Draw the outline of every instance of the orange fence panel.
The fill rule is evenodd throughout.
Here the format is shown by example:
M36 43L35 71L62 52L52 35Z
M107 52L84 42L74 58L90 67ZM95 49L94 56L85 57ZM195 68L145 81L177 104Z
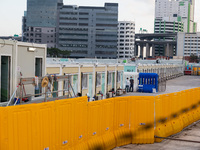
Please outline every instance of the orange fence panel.
M172 124L173 130L173 134L175 134L181 131L182 131L183 127L183 125L179 110L180 110L180 104L179 106L180 99L179 101L180 97L180 93L171 93L171 97L172 111L171 118L170 120Z
M145 144L154 143L154 97L152 96L133 96L135 97L131 97L130 104L130 110L131 114L130 119L131 127L132 139L132 143L137 144Z
M102 101L96 101L94 102L89 102L88 105L88 145L90 150L97 149L102 149L104 148L103 141L101 135L102 137L102 116Z
M8 150L8 143L9 145L8 138L8 122L7 109L2 107L0 107L0 150Z
M73 101L75 101L74 111L75 109L74 116L74 127L75 131L74 138L74 150L86 150L90 149L88 147L87 141L88 137L87 132L87 123L88 117L87 113L88 103L87 97L86 96L84 97L77 98Z
M38 149L46 150L51 149L55 150L56 149L55 144L55 137L56 139L55 132L55 103L53 102L48 102L46 103L36 104L37 106L36 118L37 126L34 128L36 128L37 136L39 147Z
M102 103L102 109L103 107L102 116L102 137L104 144L104 149L108 150L110 149L114 149L112 148L116 147L116 140L113 132L114 130L113 121L114 123L114 98L109 98L111 99L103 100Z
M130 97L118 97L114 99L115 103L114 113L115 111L114 118L114 134L116 138L117 143L117 147L118 146L126 145L131 143L131 135L129 127L130 112L129 110L130 104L129 99L130 101Z
M200 119L200 87L179 92L155 96L143 96L119 97L87 103L87 97L81 97L72 99L60 100L54 102L50 102L37 104L22 105L5 107L6 108L0 107L0 150L81 150L86 150L103 149L108 150L118 146L126 145L132 143L141 144L154 142L154 136L166 137L179 132L185 127L194 122ZM159 142L163 140L156 138L155 141ZM154 132L154 126L156 127Z
M74 138L74 131L75 133L74 122L75 118L74 116L75 108L74 110L75 100L73 99L69 99L65 100L55 101L55 113L56 131L56 149L63 150L69 149L69 148L73 146Z
M167 137L173 134L173 127L170 120L170 116L172 111L171 102L171 96L168 94L164 94L161 96L157 96L156 99L158 99L154 102L159 104L155 104L155 110L156 110L155 114L159 113L161 112L162 114L158 116L161 116L161 118L159 118L155 117L158 119L156 123L155 136L163 137ZM160 139L156 138L155 141L158 142L162 141L162 139ZM157 108L160 107L162 108ZM161 111L158 111L159 110Z
M7 136L7 140L8 144L6 149L2 149L5 150L32 150L39 149L39 145L38 144L39 141L38 136L38 132L41 130L37 130L37 114L36 116L37 110L37 105L33 104L29 104L31 105L12 106L4 108L7 109L7 127L5 128Z

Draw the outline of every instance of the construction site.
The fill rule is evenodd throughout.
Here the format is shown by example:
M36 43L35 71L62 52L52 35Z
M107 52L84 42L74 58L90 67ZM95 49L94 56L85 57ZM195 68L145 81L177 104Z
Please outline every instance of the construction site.
M1 72L0 109L0 150L102 150L117 149L115 150L134 149L150 150L158 149L163 150L174 149L178 150L186 149L197 150L200 146L199 134L200 106L200 65L197 63L190 63L186 60L177 58L167 60L162 58L155 60L144 60L138 59L133 61L129 60L111 59L80 59L58 58L46 58L46 45L19 42L15 41L3 40L0 49ZM127 80L134 80L131 84L133 91L127 90Z

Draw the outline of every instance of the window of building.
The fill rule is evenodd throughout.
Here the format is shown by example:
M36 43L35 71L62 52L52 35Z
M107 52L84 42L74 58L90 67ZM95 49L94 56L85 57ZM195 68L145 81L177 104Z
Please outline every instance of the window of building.
M108 75L108 85L111 85L112 79L112 73L109 72Z
M83 74L82 79L82 89L87 89L88 87L88 74Z
M66 90L65 93L68 92L68 89L70 92L71 88L71 87L69 83L73 82L72 81L72 75L67 76L69 77L67 82L67 80L65 81L64 82L64 90Z
M97 73L97 79L96 86L100 86L101 84L101 73Z
M117 72L117 82L119 83L121 79L121 72Z

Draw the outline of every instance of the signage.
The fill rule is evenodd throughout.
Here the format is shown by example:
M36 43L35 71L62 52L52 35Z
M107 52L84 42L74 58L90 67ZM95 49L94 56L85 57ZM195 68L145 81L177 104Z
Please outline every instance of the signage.
M124 72L136 72L136 66L124 66Z

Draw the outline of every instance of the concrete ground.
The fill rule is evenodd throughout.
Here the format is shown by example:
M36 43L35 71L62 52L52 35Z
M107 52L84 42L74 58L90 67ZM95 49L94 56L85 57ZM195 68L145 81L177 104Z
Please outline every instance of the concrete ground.
M198 87L200 87L200 76L183 76L170 80L167 81L166 90L165 92L151 93L147 93L131 92L128 93L124 96L154 96L167 93L179 92L180 91L193 88Z
M114 150L149 150L200 150L200 127L200 123L197 124L186 129L179 134L173 137L174 138L187 140L198 141L199 143L187 142L177 141L169 140L165 140L160 143L148 144L140 145L132 144L116 148Z
M160 143L148 144L140 145L132 144L116 148L113 150L133 150L131 149L138 150L200 150L200 123L198 123L196 124L185 129L185 130L178 134L173 137L174 138L182 139L187 140L199 141L199 143L194 143L178 141L169 140L165 140ZM154 94L148 93L129 93L125 95L129 96L133 96L135 95L139 96L143 95L148 96L152 95L153 96L161 94L168 93L176 92L187 89L198 87L200 87L200 76L184 76L171 80L167 81L167 87L165 92L153 93Z

